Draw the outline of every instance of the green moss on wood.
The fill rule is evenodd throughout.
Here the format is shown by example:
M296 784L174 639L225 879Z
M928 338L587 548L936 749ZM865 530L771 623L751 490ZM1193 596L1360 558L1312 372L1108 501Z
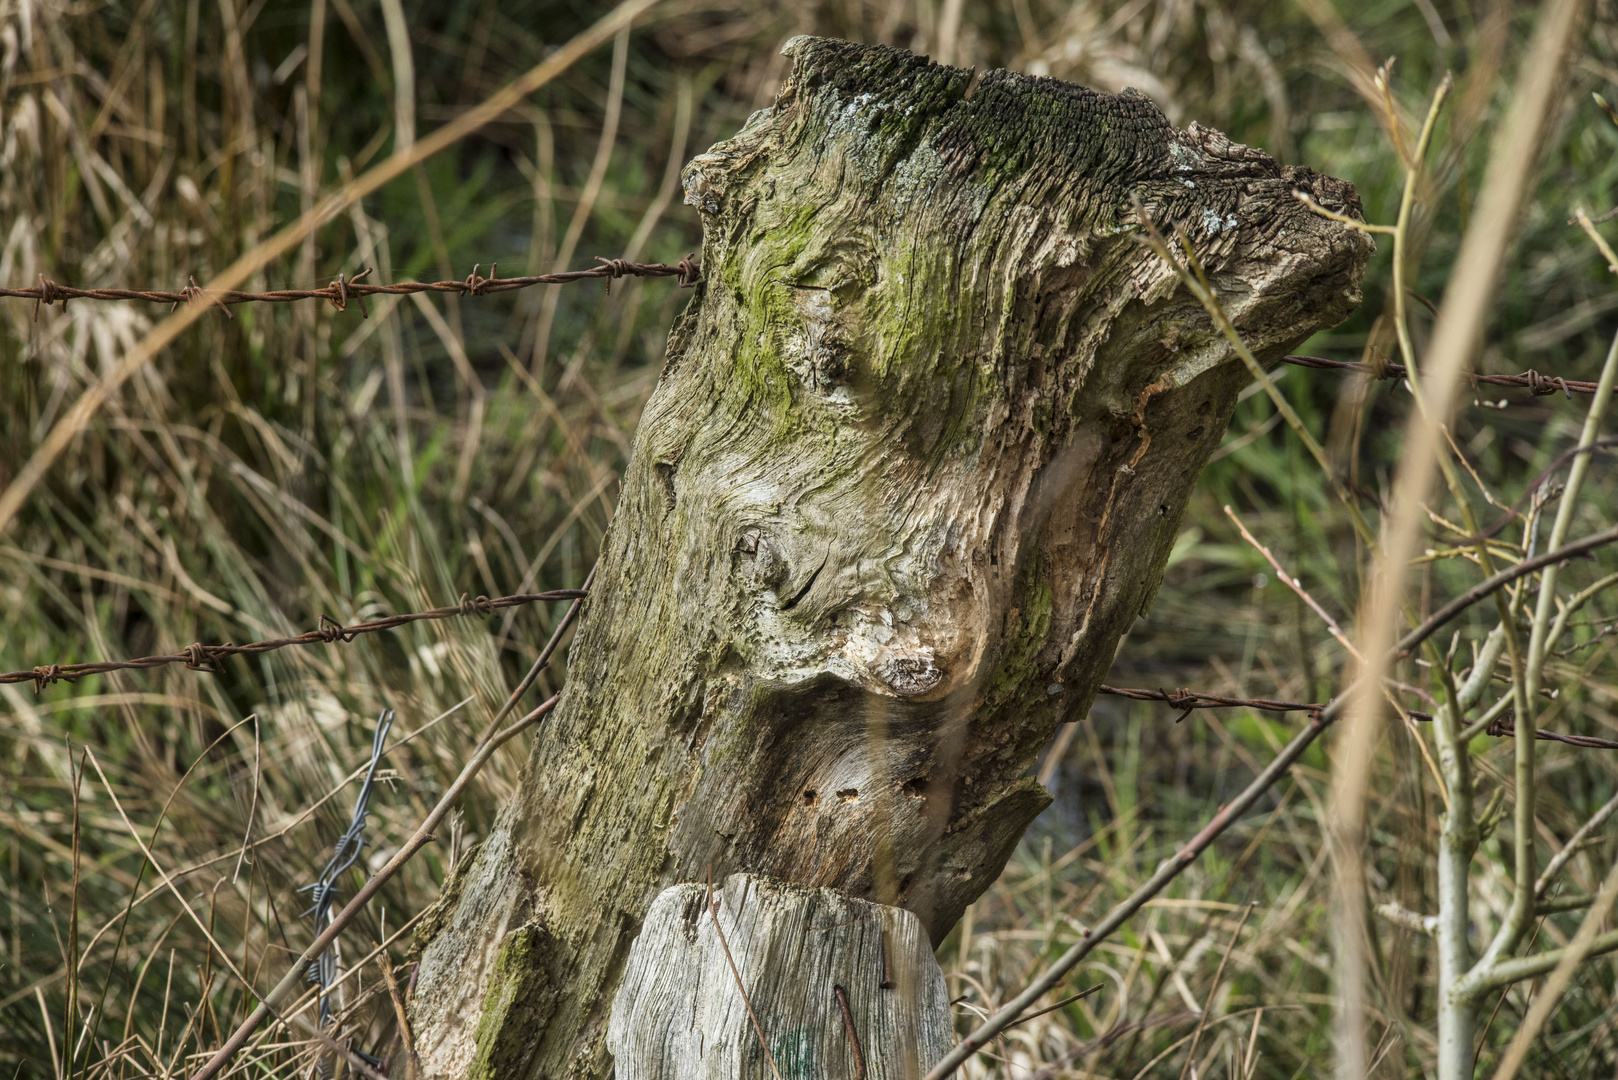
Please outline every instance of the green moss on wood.
M1006 641L1001 661L991 677L985 700L985 711L992 710L1010 698L1028 692L1040 673L1037 659L1047 640L1055 599L1051 584L1040 574L1041 558L1036 554L1028 558L1020 575L1023 602L1008 621Z
M504 1080L522 1075L544 1023L554 1008L556 992L549 984L546 968L554 947L553 938L541 927L530 924L512 933L501 947L490 975L474 1039L475 1055L466 1073L467 1080Z

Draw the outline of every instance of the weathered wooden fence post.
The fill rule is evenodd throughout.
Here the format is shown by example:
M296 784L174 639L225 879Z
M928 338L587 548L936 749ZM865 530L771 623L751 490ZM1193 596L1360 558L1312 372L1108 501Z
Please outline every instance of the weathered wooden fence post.
M918 1080L954 1043L946 983L925 930L910 911L851 898L828 888L806 888L738 873L713 892L714 908L705 884L686 884L665 890L653 904L632 947L614 1003L607 1038L617 1080L726 1080L745 1075L770 1075L765 1049L783 1078L862 1077L866 1080Z
M607 1021L629 948L663 888L744 872L909 909L935 942L993 879L1048 796L1026 773L1057 725L1084 715L1121 634L1152 600L1197 472L1219 442L1246 373L1170 269L1137 241L1136 196L1163 230L1183 229L1255 354L1271 359L1352 310L1370 245L1364 234L1308 212L1295 188L1338 211L1359 212L1350 185L1275 162L1208 129L1173 130L1150 100L1004 72L974 76L891 49L800 37L786 45L796 69L774 105L686 168L686 194L704 217L704 285L672 330L663 377L644 412L595 588L570 656L564 703L537 739L521 792L432 919L411 1015L430 1076L597 1077L608 1072Z

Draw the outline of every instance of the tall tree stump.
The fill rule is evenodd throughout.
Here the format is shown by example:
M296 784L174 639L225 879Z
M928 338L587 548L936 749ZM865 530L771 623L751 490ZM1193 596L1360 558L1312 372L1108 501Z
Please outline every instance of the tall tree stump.
M1246 373L1175 274L1138 241L1135 196L1164 231L1183 229L1253 352L1270 360L1353 309L1370 243L1362 233L1309 212L1294 189L1346 214L1360 209L1351 185L1275 162L1208 129L1174 130L1152 101L997 70L981 78L891 49L800 37L785 46L795 70L774 104L685 169L685 193L704 218L703 285L672 330L661 380L644 411L594 589L572 648L563 703L536 739L521 791L431 921L411 1013L426 1072L433 1077L599 1077L611 1068L603 1036L627 950L653 900L666 886L744 871L910 909L936 942L995 877L1048 796L1027 771L1060 722L1083 718L1122 633L1151 603L1198 471L1220 440Z

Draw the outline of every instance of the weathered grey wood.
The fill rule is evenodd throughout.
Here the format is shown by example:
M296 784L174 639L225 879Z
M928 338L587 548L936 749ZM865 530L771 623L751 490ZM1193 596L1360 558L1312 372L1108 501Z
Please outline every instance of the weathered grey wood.
M689 883L664 890L653 903L632 947L613 1006L607 1038L617 1080L733 1080L772 1076L746 1005L751 1004L782 1080L856 1076L854 1050L833 988L843 987L869 1080L917 1080L948 1051L954 1040L948 994L926 931L910 911L843 896L834 892L737 873L715 892L723 944L707 910L707 886ZM735 963L742 987L724 955L726 945Z
M411 1015L430 1077L603 1077L611 1067L603 1036L627 950L652 900L667 886L745 871L908 908L936 942L993 879L1048 796L1027 772L1059 723L1083 717L1122 633L1151 602L1198 470L1218 444L1246 373L1174 274L1137 240L1136 196L1166 232L1184 228L1238 327L1266 362L1353 309L1370 241L1360 232L1310 213L1292 194L1303 187L1325 206L1356 214L1354 189L1198 128L1177 132L1149 100L1003 72L973 76L895 50L803 37L786 46L796 68L774 105L686 168L686 198L702 212L704 283L672 331L662 378L644 411L592 596L570 653L564 702L536 739L521 791L422 932L427 941Z

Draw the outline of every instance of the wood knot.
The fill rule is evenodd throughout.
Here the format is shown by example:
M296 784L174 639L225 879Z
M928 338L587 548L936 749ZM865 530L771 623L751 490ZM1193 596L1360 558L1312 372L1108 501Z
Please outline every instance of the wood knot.
M878 674L893 691L902 696L916 696L932 690L941 680L942 674L930 659L917 657L902 657L888 660L878 669Z

